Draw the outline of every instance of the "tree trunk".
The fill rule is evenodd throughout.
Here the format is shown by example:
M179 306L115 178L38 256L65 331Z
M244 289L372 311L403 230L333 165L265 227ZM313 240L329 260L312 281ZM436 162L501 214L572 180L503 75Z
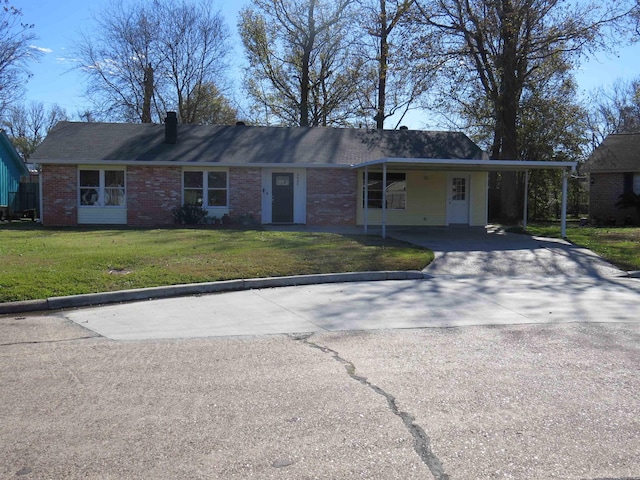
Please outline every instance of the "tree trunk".
M498 159L503 160L517 160L519 156L517 123L518 119L518 109L522 89L521 85L522 81L519 77L518 58L518 23L515 18L516 13L510 0L503 0L501 16L501 36L504 42L499 61L500 81L500 90L498 94L497 116L500 129L497 133L501 135ZM520 218L519 203L517 196L517 172L502 172L501 196L502 216L503 220L510 223L514 222Z
M386 4L386 0L380 0L380 52L379 66L377 110L375 118L376 122L376 129L384 129L386 101L386 87L389 49L388 40Z
M152 67L149 65L145 68L144 79L144 93L142 109L142 115L141 119L142 123L152 123L151 111L151 107L152 99L154 92L154 72Z

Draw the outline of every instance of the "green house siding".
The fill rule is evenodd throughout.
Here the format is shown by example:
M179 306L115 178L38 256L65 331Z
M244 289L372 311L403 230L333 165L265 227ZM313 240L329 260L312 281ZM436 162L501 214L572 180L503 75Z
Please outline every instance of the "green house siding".
M8 206L9 202L9 192L18 192L21 176L28 176L28 171L4 132L0 130L0 206Z

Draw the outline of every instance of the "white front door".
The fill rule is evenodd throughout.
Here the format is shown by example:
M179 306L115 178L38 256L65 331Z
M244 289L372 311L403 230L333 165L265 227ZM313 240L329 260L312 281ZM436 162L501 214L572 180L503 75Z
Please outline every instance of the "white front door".
M469 224L470 174L457 174L453 173L448 175L447 214L447 224Z

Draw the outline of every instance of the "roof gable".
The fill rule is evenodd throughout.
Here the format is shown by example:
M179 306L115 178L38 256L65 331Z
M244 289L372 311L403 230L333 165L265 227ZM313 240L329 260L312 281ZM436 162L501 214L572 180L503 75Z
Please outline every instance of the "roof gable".
M603 172L640 172L640 134L612 134L607 136L604 140L589 157L585 164L586 171L594 173Z
M4 162L13 172L19 176L25 176L29 175L29 171L24 162L9 139L4 130L0 129L0 161Z
M178 140L176 144L164 143L165 125L102 123L60 122L50 132L31 158L35 162L50 163L63 161L73 163L111 161L125 162L214 163L228 165L265 164L344 165L352 165L383 157L422 158L484 159L487 155L464 134L455 132L430 132L403 130L342 129L321 127L267 127L200 125L178 125Z

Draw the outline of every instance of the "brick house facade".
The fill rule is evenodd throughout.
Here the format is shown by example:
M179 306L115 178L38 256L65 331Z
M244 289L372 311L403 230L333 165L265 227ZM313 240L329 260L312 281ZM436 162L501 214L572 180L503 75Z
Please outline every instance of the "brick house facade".
M485 179L488 162L486 154L463 134L455 132L286 127L265 127L198 125L178 125L175 115L169 113L164 125L69 122L61 122L52 129L31 158L41 166L41 221L50 226L99 225L123 225L146 228L174 226L173 210L188 202L205 207L212 222L225 216L236 217L250 216L260 224L289 223L323 226L356 226L363 217L380 224L382 218L399 225L448 224L447 189L442 183L451 180L446 168L452 167L458 172L462 166L473 170L456 179L468 182L463 222L480 225L485 223ZM381 177L385 159L395 162L389 177ZM365 203L364 170L370 173ZM414 161L423 162L427 171L421 171ZM468 198L476 199L482 204L470 205ZM388 203L388 215L379 214ZM370 215L362 215L364 208L372 210ZM408 158L408 164L396 163ZM468 194L473 184L475 194Z
M622 209L616 207L616 203L624 193L633 192L640 195L640 134L615 134L608 136L600 146L594 151L585 164L585 169L589 175L589 212L592 222L596 224L615 225L640 224L640 219L635 209L631 208Z

